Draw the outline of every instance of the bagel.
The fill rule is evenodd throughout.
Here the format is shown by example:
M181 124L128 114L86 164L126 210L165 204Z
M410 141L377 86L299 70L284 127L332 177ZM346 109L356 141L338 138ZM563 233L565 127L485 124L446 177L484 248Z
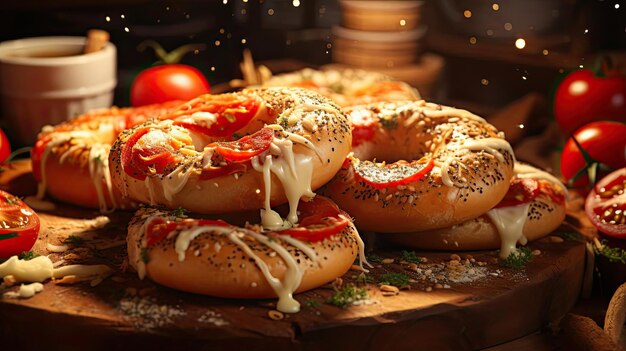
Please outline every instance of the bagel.
M416 100L420 98L419 91L407 84L380 73L357 69L332 69L316 70L309 68L274 76L264 83L265 86L285 86L300 87L314 90L333 100L342 107L383 101Z
M102 212L109 212L118 207L130 206L112 186L108 164L109 149L119 133L123 130L164 113L179 105L183 101L172 101L167 103L144 106L139 108L112 108L93 111L56 126L45 126L39 134L35 145L31 152L33 174L38 183L37 199L42 200L46 194L60 201L80 206L98 209Z
M494 249L500 248L500 257L505 258L515 251L517 242L524 245L528 242L536 240L545 236L560 226L565 217L565 199L567 195L566 187L557 179L548 173L528 165L516 163L515 168L515 176L511 182L511 186L503 201L485 214L479 217L448 228L422 232L408 233L385 234L384 238L401 245L413 248L443 250L471 250Z
M277 310L291 313L299 311L299 303L293 298L292 294L315 288L332 281L343 274L350 268L358 254L364 259L364 246L349 217L328 199L317 196L308 202L304 202L299 205L302 218L299 226L282 231L262 232L260 226L247 224L243 227L230 224L223 220L190 218L173 212L147 207L139 209L129 224L127 237L129 261L141 278L147 277L160 284L179 290L218 297L255 299L278 297Z
M331 179L340 167L351 147L351 135L349 121L336 104L313 91L295 88L264 88L219 95L203 95L182 105L168 115L162 116L160 121L150 121L123 132L112 146L110 157L113 183L130 199L142 203L176 208L181 207L196 213L223 213L262 209L264 228L275 229L297 223L297 204L302 197L309 198L314 196L313 191ZM285 222L270 207L289 201L290 211Z
M467 111L421 101L411 102L395 102L351 107L346 110L353 123L353 155L349 156L335 178L321 192L331 198L355 219L355 225L359 230L381 232L411 232L448 227L479 216L497 204L506 194L513 171L514 156L513 151L501 132L481 118Z

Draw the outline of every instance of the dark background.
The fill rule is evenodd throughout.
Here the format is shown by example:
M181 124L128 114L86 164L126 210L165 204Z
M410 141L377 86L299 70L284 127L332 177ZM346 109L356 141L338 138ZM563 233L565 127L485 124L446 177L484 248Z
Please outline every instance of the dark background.
M137 45L147 39L154 39L170 50L187 43L203 43L209 46L205 50L185 56L182 62L199 68L214 85L240 77L239 66L243 48L250 48L257 62L289 57L313 67L332 62L332 37L330 28L342 21L338 0L300 0L296 8L292 0L190 0L180 1L116 0L110 1L80 0L11 0L0 5L0 41L35 36L58 35L84 35L90 27L107 30L118 50L118 83L115 96L115 105L128 106L128 90L135 73L157 61L153 51L138 52ZM626 45L625 5L619 1L529 0L500 1L501 7L512 6L519 8L510 22L531 24L508 33L502 30L501 23L509 21L502 11L480 18L481 11L499 1L451 0L447 2L461 17L464 9L471 9L475 14L471 20L461 21L444 12L441 0L426 0L423 9L422 21L427 30L421 50L438 54L446 59L446 67L439 80L434 98L440 102L473 109L480 113L490 113L529 92L538 92L548 96L557 79L569 69L591 66L597 56L606 53L624 52ZM514 35L527 38L528 50L514 49ZM546 4L552 7L546 23L544 9ZM485 31L493 25L496 35L488 36ZM549 49L550 55L541 55L541 48ZM472 37L477 38L478 44L469 44ZM488 79L489 85L480 84L483 79Z

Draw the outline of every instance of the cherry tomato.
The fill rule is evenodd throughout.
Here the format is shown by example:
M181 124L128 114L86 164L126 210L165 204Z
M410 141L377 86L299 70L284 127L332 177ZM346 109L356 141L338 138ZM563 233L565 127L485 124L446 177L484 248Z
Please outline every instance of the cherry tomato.
M167 64L149 68L139 73L133 82L131 88L131 95L130 97L132 106L142 106L157 103L161 103L173 100L189 100L206 93L210 93L210 86L207 80L201 72L195 68L191 66L180 64Z
M568 136L578 128L593 121L604 120L626 121L626 77L617 75L597 78L591 70L579 70L571 73L558 85L554 100L554 111L557 122L564 135Z
M11 153L11 147L8 139L5 133L0 129L0 163L4 162L7 159Z
M587 173L587 168L594 162L598 163L600 172L596 177L597 180L610 171L608 170L617 169L626 166L626 124L609 121L591 122L577 130L568 140L565 145L561 155L561 172L564 179L572 186L579 187L583 187L588 185L589 181ZM574 138L589 156L593 160L586 160L576 143Z
M4 191L0 190L0 258L7 258L30 250L36 241L40 227L40 222L37 214L20 199Z
M613 172L601 179L587 196L585 204L585 211L590 220L598 230L607 235L622 239L626 239L626 167L617 170Z

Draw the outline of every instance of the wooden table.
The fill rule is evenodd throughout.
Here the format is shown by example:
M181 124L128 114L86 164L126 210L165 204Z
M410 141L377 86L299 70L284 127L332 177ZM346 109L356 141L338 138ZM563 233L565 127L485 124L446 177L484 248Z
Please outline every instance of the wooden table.
M115 270L114 274L93 288L86 283L67 285L46 282L44 291L29 299L0 299L0 335L3 347L14 344L31 349L95 350L117 348L153 348L190 347L202 349L229 348L255 350L267 349L286 350L341 349L345 350L462 349L477 349L507 344L501 348L531 344L549 350L554 339L538 332L554 324L578 301L585 269L585 244L581 241L559 239L575 231L576 213L554 233L553 237L529 244L530 248L542 252L521 270L502 267L495 251L458 253L463 259L472 254L475 262L467 262L467 268L482 271L468 282L455 282L449 269L451 252L416 252L428 262L417 266L423 271L441 269L441 277L435 278L442 287L426 291L436 285L430 278L423 280L411 264L401 263L402 249L380 244L374 250L377 256L394 259L394 263L378 263L368 276L369 283L357 283L359 272L350 270L343 278L343 285L353 283L366 289L369 297L364 304L342 308L326 303L334 291L331 284L296 296L303 306L301 313L287 315L281 320L272 320L267 313L275 308L275 300L228 300L183 293L159 286L147 280L140 281L134 272L125 269L125 227L132 213L120 212L106 215L105 221L100 213L57 203L55 211L39 211L43 227L34 251L49 256L54 262L64 258L68 263L107 264ZM35 184L27 162L18 162L13 169L0 174L0 188L21 196L34 193ZM383 275L392 272L404 274L415 280L397 296L383 296L377 283ZM87 238L63 253L49 253L46 249L48 243L57 245L70 235ZM120 244L104 250L91 249L104 243Z

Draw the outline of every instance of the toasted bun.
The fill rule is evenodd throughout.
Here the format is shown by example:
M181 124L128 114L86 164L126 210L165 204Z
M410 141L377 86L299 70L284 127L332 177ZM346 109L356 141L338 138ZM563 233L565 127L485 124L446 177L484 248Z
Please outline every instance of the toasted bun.
M343 213L341 218L348 222L344 228L334 234L317 241L305 241L280 232L260 233L258 228L250 227L244 228L219 222L176 217L172 213L150 208L143 208L138 211L129 226L127 238L129 261L142 278L147 277L160 284L183 291L225 298L264 298L279 297L279 307L291 312L289 305L291 294L315 288L332 281L343 274L350 268L359 252L364 251L356 230L347 216ZM156 242L153 233L160 228L174 225Z
M565 198L566 192L565 186L552 176L542 171L527 165L516 164L516 179L527 178L536 180L539 185L539 192L530 202L518 204L514 206L503 206L493 209L477 218L446 228L410 233L394 233L382 235L383 238L398 244L412 248L442 250L462 250L501 249L501 256L507 257L517 243L526 244L526 241L534 241L547 235L559 227L565 218L566 210ZM505 217L493 213L498 210L505 211L510 219L503 219L503 229L495 222ZM521 223L522 233L516 234L516 223ZM514 191L510 189L511 195Z
M513 153L509 144L497 130L483 119L466 111L429 103L423 101L384 103L352 107L345 110L355 125L353 133L354 156L348 158L342 169L322 192L355 218L355 224L359 230L382 232L411 232L443 228L477 217L497 204L506 194L513 171ZM424 172L413 180L408 176Z
M182 207L197 213L223 213L268 208L267 204L278 205L288 201L296 202L302 197L313 197L313 191L331 179L340 167L350 148L351 140L350 126L346 117L334 103L315 92L296 88L267 88L220 95L206 95L189 102L179 110L159 121L151 121L123 132L113 145L110 156L114 184L131 199L142 203L163 205L172 208ZM241 100L248 104L259 104L255 112L250 112L249 121L231 132L240 136L247 135L251 138L273 127L270 146L264 151L235 162L223 159L216 145L231 140L232 135L214 135L198 132L206 121L198 117L213 114L205 111L220 105L212 101L222 99ZM161 148L160 142L151 142L155 139L167 139L167 143L177 145L161 152L175 160L164 169L154 172L140 172L128 159L133 160L144 157L139 153ZM264 167L270 157L269 167Z
M31 153L33 173L38 183L39 189L37 194L40 199L47 195L67 203L100 210L106 212L119 208L132 207L132 203L123 197L112 184L110 174L108 159L110 146L121 131L167 112L180 104L180 100L165 103L145 106L137 108L112 108L93 111L56 126L46 126L41 132Z

